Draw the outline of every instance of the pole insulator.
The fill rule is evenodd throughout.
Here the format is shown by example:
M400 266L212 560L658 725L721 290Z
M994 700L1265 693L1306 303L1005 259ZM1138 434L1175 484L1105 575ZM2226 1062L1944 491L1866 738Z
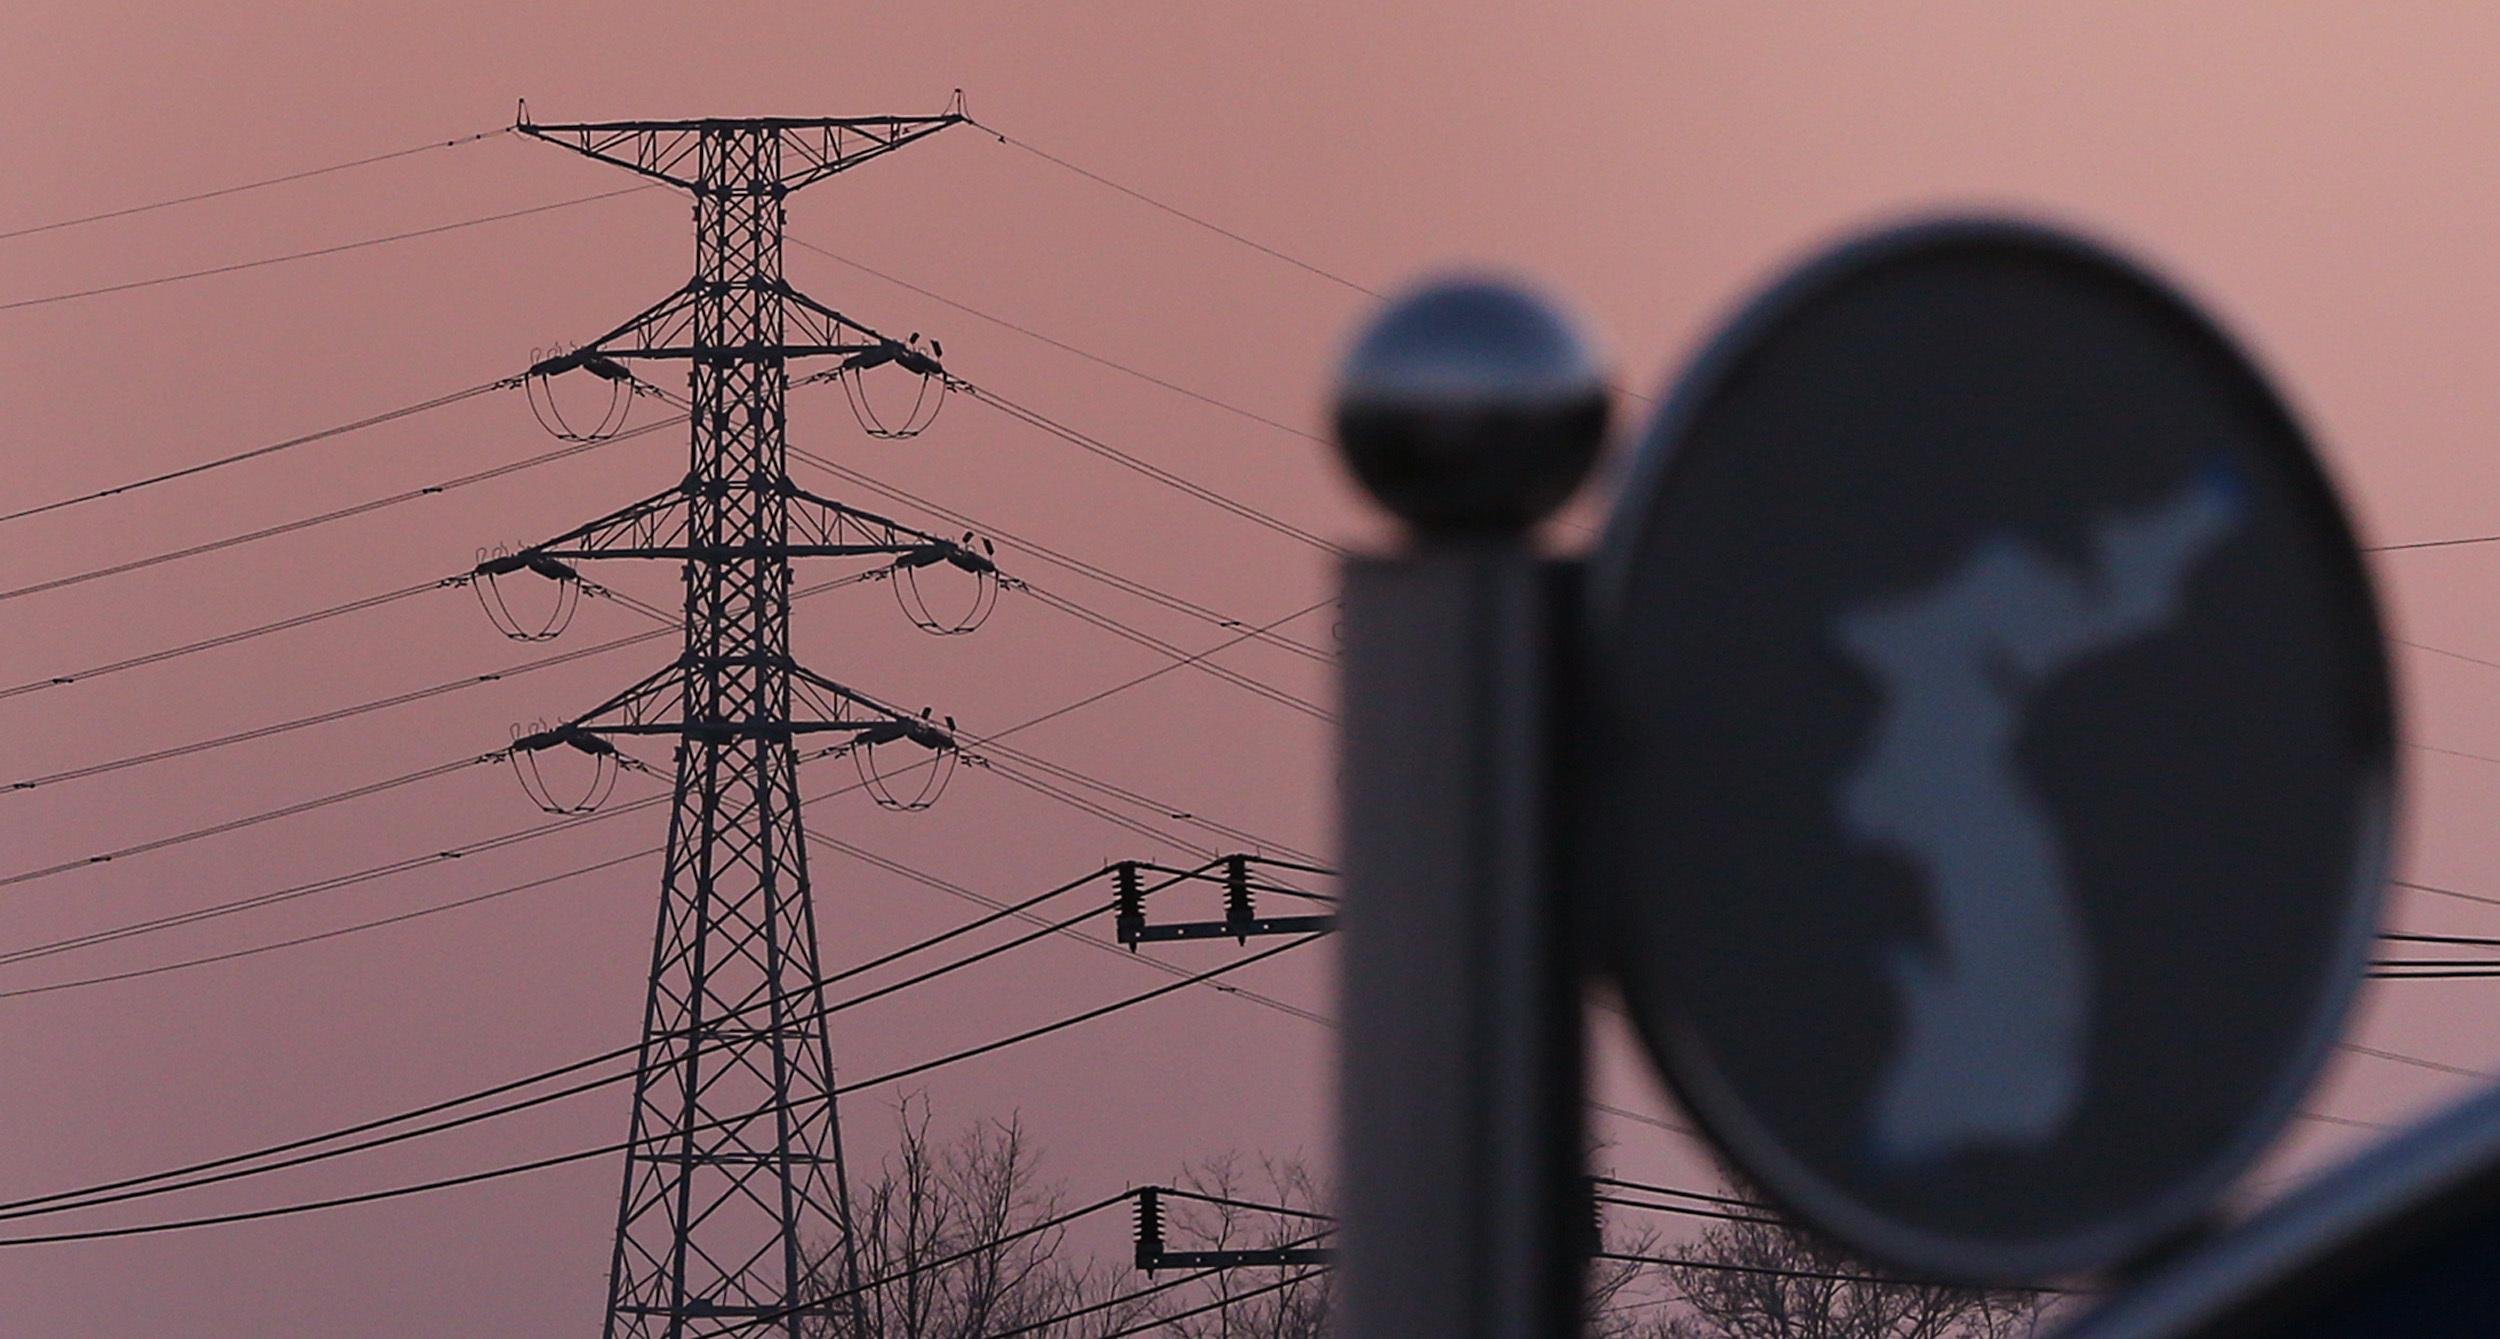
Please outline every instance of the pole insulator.
M1115 867L1115 904L1117 937L1135 952L1146 923L1139 869L1136 860L1120 861Z
M1135 1208L1136 1230L1134 1266L1150 1274L1161 1267L1166 1248L1164 1232L1164 1216L1160 1187L1149 1186L1138 1189Z
M1249 885L1248 856L1235 853L1225 859L1225 922L1239 943L1245 944L1256 916L1253 895Z

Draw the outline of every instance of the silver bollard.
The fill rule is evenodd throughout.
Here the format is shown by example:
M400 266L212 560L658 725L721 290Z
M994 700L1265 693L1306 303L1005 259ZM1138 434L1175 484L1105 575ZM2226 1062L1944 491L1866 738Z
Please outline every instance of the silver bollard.
M1573 565L1537 555L1527 531L1569 497L1596 456L1609 411L1606 386L1590 346L1546 304L1509 288L1474 282L1431 286L1389 307L1348 355L1336 408L1338 436L1352 473L1409 528L1403 552L1350 559L1344 568L1344 711L1341 800L1348 881L1343 913L1344 1037L1340 1099L1343 1321L1348 1339L1544 1339L1577 1333L1590 1220L1583 1194L1578 948L1558 877L1557 716L1574 586Z

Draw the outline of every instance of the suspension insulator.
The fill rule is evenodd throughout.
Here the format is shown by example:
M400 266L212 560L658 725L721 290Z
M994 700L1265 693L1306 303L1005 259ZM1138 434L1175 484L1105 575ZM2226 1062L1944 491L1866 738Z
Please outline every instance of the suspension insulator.
M514 727L512 744L508 752L523 790L540 809L553 815L577 815L591 813L603 806L615 787L621 758L613 744L570 727L546 728L542 722L539 729L525 733L520 726ZM543 751L560 746L569 747L592 758L593 774L577 799L558 799L542 773L537 756Z
M908 736L882 738L864 731L850 752L864 787L878 807L901 812L917 812L930 808L944 792L962 758L951 740L932 747ZM878 751L906 741L929 749L928 759L889 772L878 763ZM920 785L906 794L893 786L892 779L914 770L923 772Z
M596 353L558 353L535 360L522 381L534 417L547 432L561 440L586 443L609 440L621 430L630 411L633 386L632 376L620 363ZM608 384L608 401L593 427L585 429L576 425L563 411L550 385L555 376L577 369L585 370Z
M899 606L913 624L932 635L949 636L966 634L979 628L996 608L1001 582L995 561L990 556L995 547L967 533L963 543L929 547L898 559L892 569L892 586ZM969 574L974 582L971 600L962 613L948 618L933 612L921 584L921 571L941 565Z
M932 356L916 348L917 336L912 346L888 341L878 347L852 356L835 372L861 428L872 438L897 439L916 436L934 423L953 385ZM889 410L881 412L868 394L863 378L867 371L888 364L918 377L918 384L908 410L896 419Z
M500 551L492 555L483 554L470 575L470 585L490 623L506 638L521 642L546 642L563 634L576 614L584 585L577 572L568 565L533 554ZM524 618L513 610L500 583L502 578L525 571L547 578L556 584L555 600L543 617Z

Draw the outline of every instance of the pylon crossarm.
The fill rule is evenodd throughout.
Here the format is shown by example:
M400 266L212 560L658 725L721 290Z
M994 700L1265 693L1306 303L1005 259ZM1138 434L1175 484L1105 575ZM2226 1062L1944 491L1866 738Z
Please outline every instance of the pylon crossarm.
M594 723L553 728L548 734L564 736L550 739L543 747L558 743L573 743L575 738L678 736L710 742L726 742L744 739L761 739L785 742L800 735L839 733L866 740L898 728L887 722L854 720L817 720L709 721L694 720L604 724ZM584 752L598 752L596 748L585 748Z
M582 368L609 380L631 380L618 360L719 358L726 354L765 352L733 345L701 344L695 339L694 322L707 286L697 279L602 334L570 350L540 358L524 375L547 377ZM924 375L943 375L933 352L919 348L916 335L899 341L852 319L776 279L752 279L736 284L710 287L772 292L784 300L795 339L770 348L775 358L838 357L844 360L839 370L862 369L891 363Z
M700 144L706 131L759 130L775 132L793 165L771 184L784 195L893 151L966 119L957 109L935 117L782 118L716 119L540 124L527 121L525 106L515 128L524 134L690 191L704 191L706 184L687 172L698 165Z
M817 353L840 353L845 359L836 371L865 369L890 363L925 376L943 376L933 348L923 351L918 334L899 340L866 326L783 282L779 285L794 333L814 339L813 345L793 345Z
M586 560L633 558L717 563L808 558L888 557L905 567L918 568L945 563L974 574L995 573L995 561L963 544L798 490L784 482L780 490L797 505L790 507L788 541L761 539L703 545L689 544L688 485L636 503L523 549L484 558L472 571L474 576L495 577L527 570L560 582L581 579L571 564Z
M1236 856L1227 856L1206 862L1194 869L1185 869L1150 860L1133 861L1142 872L1161 875L1171 880L1222 884L1230 879L1229 866L1235 859L1250 867L1273 863L1262 857L1246 853ZM1301 897L1309 895L1306 891L1283 883L1248 878L1240 881L1242 886L1255 892Z
M817 545L877 543L878 551L896 554L904 567L923 567L945 562L972 573L996 572L996 563L967 544L975 537L967 535L963 541L951 540L892 519L817 495L793 483L787 493L796 504L789 513L792 532Z
M966 119L958 110L934 117L851 118L787 126L784 136L785 148L802 164L783 179L784 191L795 191L926 137Z
M596 706L561 723L515 739L513 748L529 753L564 743L590 752L598 751L576 742L601 735L661 733L653 725L682 714L685 669L682 663L671 663Z
M634 503L525 548L481 562L473 572L478 575L500 575L526 569L554 579L579 579L568 563L573 560L628 556L685 556L682 550L686 528L685 488L681 486ZM669 548L677 545L675 552L650 552Z
M830 699L826 716L837 722L849 721L860 727L856 742L871 745L907 741L939 753L956 749L951 716L941 723L927 710L916 716L876 700L796 663L789 669L794 682ZM854 711L866 714L866 719L853 715Z
M1281 1248L1195 1251L1164 1251L1153 1257L1154 1263L1137 1265L1142 1270L1177 1270L1262 1268L1325 1264L1336 1258L1333 1249L1324 1247L1285 1247Z
M531 375L550 376L581 368L610 380L630 378L614 359L687 356L699 294L699 284L690 283L572 351L545 357L528 369Z
M528 121L525 104L514 128L521 133L625 169L688 190L698 189L695 181L678 173L694 155L700 138L692 129L669 133L637 128L628 123L613 127L593 125L535 125Z

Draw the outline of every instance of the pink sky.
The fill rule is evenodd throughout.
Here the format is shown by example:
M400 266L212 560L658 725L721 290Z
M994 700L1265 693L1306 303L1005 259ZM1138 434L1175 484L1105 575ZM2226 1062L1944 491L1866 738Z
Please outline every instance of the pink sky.
M21 0L0 23L0 231L501 126L524 95L540 118L938 111L955 87L995 126L1375 288L1451 263L1529 273L1577 303L1645 390L1776 265L1843 228L1936 204L1999 204L2082 225L2134 247L2220 311L2306 412L2370 537L2395 541L2499 532L2496 226L2500 13L2412 6L2401 25L2329 4L2137 7L1609 5L1179 6L612 6L87 4ZM625 1043L637 1025L657 871L649 863L376 932L134 982L0 1000L0 1199L153 1169L360 1119ZM654 192L399 245L0 315L12 434L0 511L176 466L505 375L539 347L599 332L683 280L690 246L682 201ZM1369 301L960 128L800 198L792 236L1259 414L1319 431L1332 358ZM604 1164L240 1228L0 1252L0 1326L13 1335L558 1333L596 1324L616 1183ZM1078 1201L1231 1149L1325 1157L1330 1036L1307 1023L1201 991L926 1078L943 1122L1021 1113ZM1 606L0 684L42 677L467 568L479 547L546 535L675 479L684 442L672 431L377 516ZM917 441L868 442L828 393L797 409L793 440L877 476L1251 622L1267 622L1328 592L1325 558L963 402ZM223 733L525 661L454 591L161 666L0 702L7 780ZM0 798L0 874L148 839L501 746L511 722L586 708L666 654L656 645L278 739ZM554 148L506 137L225 200L0 243L0 303L453 221L628 184ZM876 327L938 334L955 369L1191 478L1350 541L1377 533L1319 445L1153 388L801 251L792 281ZM44 941L459 845L537 821L507 772L484 767L299 819L0 891L0 946ZM10 528L0 586L24 583L434 482L552 446L510 395ZM1290 846L1333 850L1324 726L1187 671L1019 737L1034 752ZM994 730L1154 668L1157 657L1012 596L977 638L926 639L867 587L802 605L802 655L847 683ZM1115 858L1171 853L971 770L933 813L894 817L849 797L811 810L811 826L1003 898L1025 895ZM0 991L242 947L484 891L659 840L659 812L127 944L0 968ZM1086 948L1051 943L840 1021L836 1054L851 1075L876 1073L1162 982ZM5 1227L102 1225L353 1192L621 1139L625 1099L607 1092L478 1130L202 1194ZM2417 878L2500 895L2489 824L2500 763L2414 750L2404 869ZM2500 660L2480 616L2500 591L2499 546L2396 555L2380 567L2395 629L2410 642ZM829 966L953 925L969 907L860 864L817 866ZM2466 1067L2490 1065L2489 981L2395 985L2366 1004L2362 1039ZM2402 649L2409 739L2500 757L2500 669ZM2453 1096L2468 1080L2353 1057L2312 1108L2382 1122ZM1631 1175L1705 1184L1690 1146L1649 1126L1608 1122L1614 1164ZM1022 572L1178 643L1211 644L1206 627L1031 563ZM1325 948L1245 972L1243 983L1321 1011L1332 1006ZM2414 928L2494 933L2500 910L2428 898L2396 905ZM1245 647L1224 662L1309 697L1332 689L1306 661ZM1664 1111L1640 1064L1610 1043L1605 1097ZM2296 1130L2275 1177L2368 1134L2316 1122ZM846 1107L858 1156L874 1157L890 1125L890 1093ZM621 609L591 605L560 650L640 629ZM655 567L613 583L665 602L673 576ZM1230 945L1174 949L1171 960L1213 966Z

